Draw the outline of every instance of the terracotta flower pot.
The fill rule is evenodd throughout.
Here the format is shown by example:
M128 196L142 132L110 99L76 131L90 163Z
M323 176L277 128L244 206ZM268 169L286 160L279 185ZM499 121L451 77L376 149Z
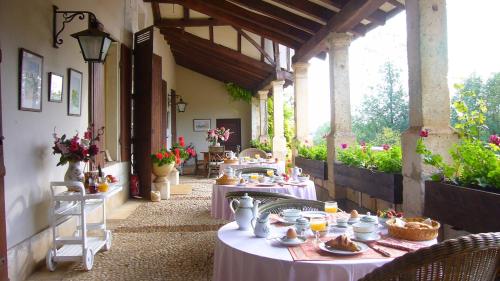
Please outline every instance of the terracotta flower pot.
M157 163L153 163L153 172L155 176L160 177L167 177L174 167L175 163L173 162L174 163L166 164L163 165L159 167Z

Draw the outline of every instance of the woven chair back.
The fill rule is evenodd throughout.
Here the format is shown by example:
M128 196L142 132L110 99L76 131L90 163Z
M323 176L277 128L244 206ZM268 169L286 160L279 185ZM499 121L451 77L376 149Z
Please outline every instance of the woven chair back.
M242 197L246 193L255 200L259 200L261 202L259 206L262 206L271 202L274 202L278 200L289 199L295 199L296 197L292 195L277 193L270 192L248 191L235 191L231 192L227 192L225 196L229 203L230 203L232 199L238 199Z
M394 281L398 280L421 281L450 281L454 280L461 281L489 281L498 280L500 268L500 232L490 233L473 234L445 241L427 248L424 248L397 258L370 273L358 281Z
M267 171L269 170L273 170L274 171L274 175L278 175L277 173L277 169L273 168L259 167L251 167L249 168L244 168L236 169L235 173L236 172L240 172L243 174L250 174L254 173L263 175L267 175Z
M267 157L266 152L256 148L247 148L240 152L239 156L242 157L254 157L257 153L261 158L266 159Z
M301 210L302 211L324 211L324 202L312 200L298 199L283 199L285 200L280 200L263 205L259 210L260 213L264 212L268 212L274 214L280 214L283 210L292 208Z

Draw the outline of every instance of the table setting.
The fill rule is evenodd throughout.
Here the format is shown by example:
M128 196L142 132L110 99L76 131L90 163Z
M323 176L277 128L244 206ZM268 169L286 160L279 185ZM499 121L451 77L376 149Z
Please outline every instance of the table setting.
M325 202L325 211L304 211L292 208L281 210L280 214L258 213L258 202L254 205L241 205L234 211L238 220L225 225L219 229L216 243L213 280L357 280L373 270L397 257L437 243L436 239L439 227L438 222L425 218L413 218L395 217L385 220L369 213L361 214L354 210L348 213L338 209L336 202ZM408 232L402 235L395 228ZM432 235L420 235L428 230ZM243 198L247 203L251 202L251 198Z
M275 176L273 170L268 170L266 175L260 175L255 173L251 174L236 174L231 167L227 167L224 171L223 175L217 179L212 189L212 197L211 214L213 218L230 220L234 219L234 215L230 208L227 200L225 197L226 193L234 191L254 191L280 193L292 195L298 198L312 200L316 200L316 192L314 183L307 177L300 179L292 177L288 178L281 176Z
M285 173L285 163L276 159L265 159L261 157L258 153L253 157L246 156L244 157L237 157L233 154L228 156L228 157L224 162L220 164L220 170L224 170L228 167L235 169L233 170L240 169L256 167L262 167L267 168L276 169L279 175Z

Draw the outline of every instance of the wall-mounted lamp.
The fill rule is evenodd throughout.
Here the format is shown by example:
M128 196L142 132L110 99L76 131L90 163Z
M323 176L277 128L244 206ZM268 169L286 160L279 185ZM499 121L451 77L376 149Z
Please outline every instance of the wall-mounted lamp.
M115 41L111 38L110 34L102 31L102 25L93 13L88 11L58 11L58 6L53 6L53 44L54 48L58 48L64 41L59 36L64 29L66 24L71 22L77 15L80 20L85 20L85 14L87 14L88 22L88 29L70 35L78 40L82 53L83 57L86 62L104 62L111 43ZM61 29L57 32L57 15L62 13L63 20Z
M183 101L182 97L178 95L175 96L180 98L180 100L181 101L177 102L177 106L178 112L185 112L185 111L187 104L187 103Z

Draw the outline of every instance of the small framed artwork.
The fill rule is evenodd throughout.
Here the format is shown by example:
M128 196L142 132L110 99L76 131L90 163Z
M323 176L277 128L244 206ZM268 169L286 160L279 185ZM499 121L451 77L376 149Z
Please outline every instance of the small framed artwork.
M211 127L211 119L193 119L193 131L198 132L204 132L208 131Z
M19 54L19 110L41 112L42 110L42 84L43 62L43 57L37 54L22 48L21 47Z
M82 73L76 70L70 68L68 71L68 116L81 116L82 98L82 83L83 77Z
M57 102L61 103L62 102L63 92L63 76L59 74L51 72L49 72L48 77L48 82L49 86L48 91L49 95L48 96L48 100L51 102Z

